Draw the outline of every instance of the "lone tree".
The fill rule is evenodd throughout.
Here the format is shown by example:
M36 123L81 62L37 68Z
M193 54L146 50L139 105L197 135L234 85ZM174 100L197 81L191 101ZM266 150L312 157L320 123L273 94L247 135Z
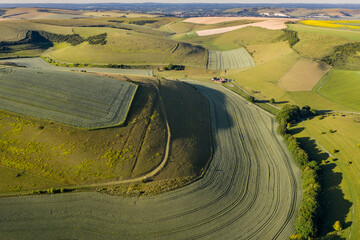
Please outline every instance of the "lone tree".
M336 221L333 226L334 230L337 231L341 231L342 229L342 227L340 221Z
M271 98L269 102L271 104L275 104L275 99L273 98Z

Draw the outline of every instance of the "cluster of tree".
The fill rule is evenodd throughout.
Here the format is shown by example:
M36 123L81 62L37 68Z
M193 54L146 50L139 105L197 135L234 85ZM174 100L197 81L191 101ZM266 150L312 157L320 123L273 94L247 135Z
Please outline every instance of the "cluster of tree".
M117 65L119 64L109 64L105 67L110 68L114 68L125 69L129 69L132 67L130 66L121 64Z
M164 67L164 70L185 70L185 66L183 65L174 65L170 63L170 64Z
M317 224L319 212L318 196L320 191L320 185L317 178L317 172L319 168L317 162L309 160L308 154L302 149L297 139L288 133L288 126L290 122L293 122L305 117L313 116L316 113L308 106L304 106L301 110L298 106L292 105L287 105L277 114L276 118L280 124L278 128L279 133L283 136L287 144L289 150L292 154L296 163L301 168L301 172L303 195L302 201L300 206L299 213L296 223L296 232L300 239L306 239L310 237L316 237L318 228Z
M276 116L276 120L281 124L285 124L285 125L289 123L296 122L302 118L305 119L312 117L316 115L316 110L312 109L311 108L311 107L307 105L302 107L301 110L299 106L286 104L282 109Z
M127 22L130 24L141 25L142 25L154 23L158 21L159 20L147 20L143 19L145 20L135 20Z
M6 12L6 10L2 9L0 9L0 16L4 15Z
M52 42L56 42L58 43L63 42L67 42L74 46L80 44L86 40L79 35L77 34L69 34L65 35L61 34L57 34L43 31L39 31L39 34L43 37L47 39Z
M94 45L97 44L105 45L107 42L106 37L107 39L107 33L102 33L104 34L94 35L96 36L91 36L86 39L89 43Z
M341 67L345 65L348 58L351 57L356 56L356 55L360 50L360 42L355 42L353 43L349 43L339 46L338 46L333 50L331 54L323 58L322 61L329 65L333 66L334 67Z
M28 31L26 34L25 38L22 39L17 41L6 41L0 42L0 52L6 53L14 51L12 47L15 46L23 45L25 49L46 49L53 46L53 44L48 40L40 35L39 32L35 31Z
M298 32L291 30L286 29L282 30L284 31L284 37L289 43L290 47L293 47L296 43L300 41L300 39L298 37Z

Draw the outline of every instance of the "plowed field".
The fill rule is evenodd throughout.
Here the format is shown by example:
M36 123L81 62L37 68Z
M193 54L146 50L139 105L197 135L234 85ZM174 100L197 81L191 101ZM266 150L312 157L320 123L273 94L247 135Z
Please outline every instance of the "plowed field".
M125 120L133 98L136 92L137 86L126 82L117 80L84 74L60 71L56 71L29 69L12 67L0 69L0 108L10 111L31 116L50 120L78 127L87 128L100 128L113 126L122 124Z
M210 101L212 128L214 144L214 152L212 161L205 176L200 180L183 188L153 197L133 198L123 198L97 193L84 193L5 198L0 199L0 226L1 236L5 239L127 239L287 239L294 231L294 223L300 199L299 192L300 188L299 171L294 165L286 146L275 132L275 122L267 113L251 105L235 94L217 85L195 83L196 88L204 94Z

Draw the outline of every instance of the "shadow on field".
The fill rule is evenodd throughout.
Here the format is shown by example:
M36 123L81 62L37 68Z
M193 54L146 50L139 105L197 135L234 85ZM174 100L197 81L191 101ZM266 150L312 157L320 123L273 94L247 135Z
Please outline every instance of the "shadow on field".
M293 128L289 130L289 132L291 135L295 135L300 133L306 128L300 127L296 127L298 128ZM299 140L300 142L300 139Z
M351 222L345 222L346 217L350 210L352 203L344 198L344 194L340 186L343 179L343 173L333 171L337 164L333 163L322 164L319 173L319 180L321 187L321 191L319 195L320 201L320 205L319 234L322 238L320 239L344 239L336 235L327 236L325 235L333 231L333 225L336 221L340 221L343 229L345 229L351 226ZM328 159L329 155L318 149L316 141L307 137L297 138L302 148L306 150L311 160L316 160L319 164Z

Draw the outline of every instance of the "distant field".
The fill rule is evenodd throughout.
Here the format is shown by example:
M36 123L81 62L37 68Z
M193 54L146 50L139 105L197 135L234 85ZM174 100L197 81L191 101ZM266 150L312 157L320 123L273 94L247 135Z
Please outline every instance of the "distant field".
M249 53L243 47L239 49L227 51L209 51L208 61L207 68L210 69L214 70L233 69L237 69L251 67L255 65L254 61Z
M229 32L223 34L207 36L200 37L196 35L184 35L180 40L200 45L209 49L212 50L224 51L237 49L245 46L252 45L270 43L279 42L279 40L283 35L283 31L279 30L269 30L260 28L252 27L248 27Z
M166 28L172 32L177 33L175 34L187 33L193 31L197 31L202 30L219 28L224 27L228 27L242 25L257 22L260 20L254 20L242 19L244 20L239 20L228 22L224 22L213 24L199 24L185 21L181 21L173 22L169 24L162 27L165 31Z
M360 110L360 71L352 71L333 69L315 86L314 91L327 98L337 103L339 103L349 107L355 110Z
M279 86L285 90L290 91L311 91L315 85L319 82L330 69L330 67L320 62L315 62L311 60L307 59L300 59L279 81Z
M114 126L123 124L126 120L127 114L136 91L136 85L120 81L88 75L57 71L41 70L17 68L2 68L0 74L1 90L1 95L0 99L2 108L10 111L59 122L78 127L85 128L100 128Z
M300 22L303 23L303 24L313 26L331 28L347 28L351 29L360 30L360 21L351 21L349 20L345 21L339 20L341 21L332 21L314 20L305 20Z
M258 27L267 29L272 30L278 30L287 28L286 24L284 23L289 20L287 20L269 19L271 20L265 20L265 21L236 26L226 27L214 29L197 31L196 33L200 36L208 36L213 35L220 34L233 31L236 30L247 27Z
M328 28L322 27L318 27L301 24L288 24L288 28L295 31L300 32L312 33L317 34L326 34L331 36L335 36L347 39L356 41L360 41L360 31L347 30L343 29Z
M315 58L319 59L325 56L331 52L334 47L348 43L354 41L349 39L342 37L334 35L333 36L331 32L327 33L303 32L299 32L298 36L300 40L294 47L295 50L299 52L302 56L310 58Z

